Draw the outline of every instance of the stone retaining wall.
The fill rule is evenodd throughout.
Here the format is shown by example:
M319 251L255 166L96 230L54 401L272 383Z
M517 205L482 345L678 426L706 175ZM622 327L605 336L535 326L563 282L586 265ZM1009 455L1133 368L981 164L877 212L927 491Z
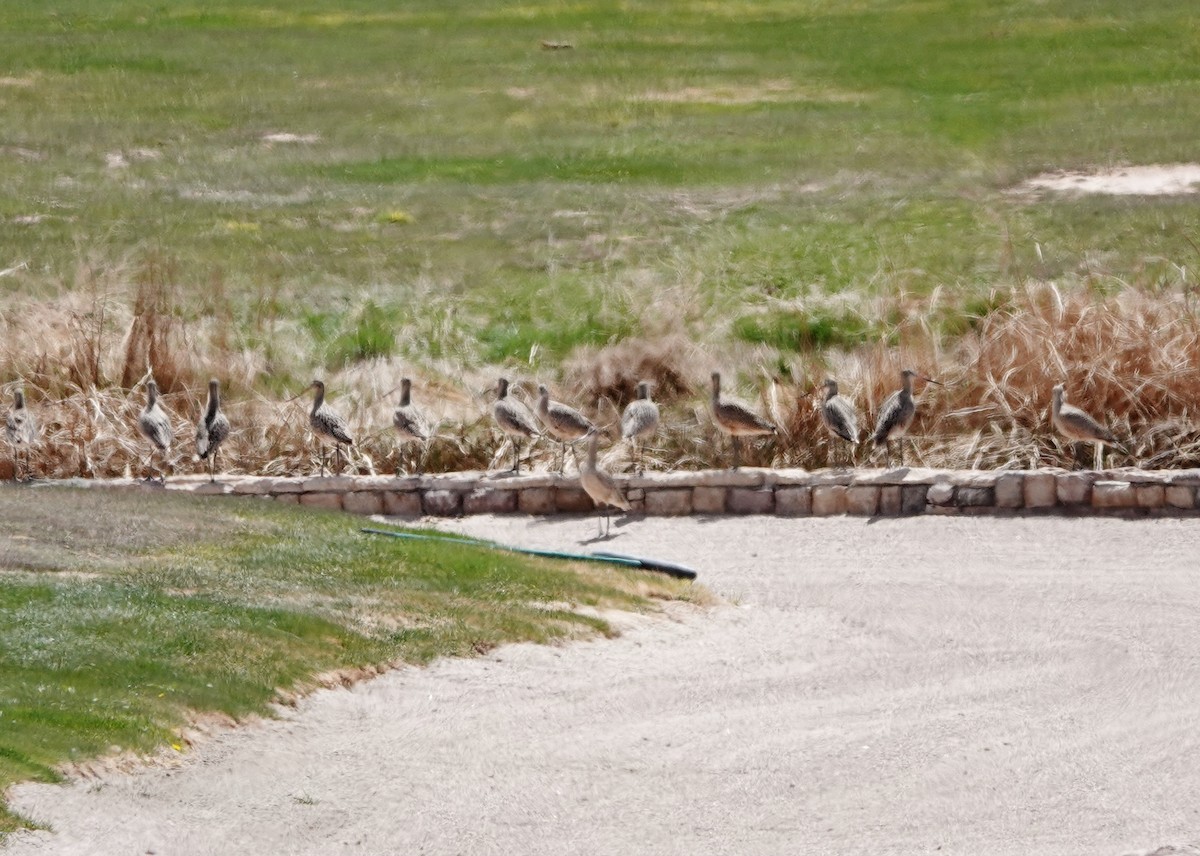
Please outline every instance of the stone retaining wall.
M768 514L791 517L839 515L880 516L1029 513L1163 515L1200 514L1200 469L1170 471L1114 470L1097 472L1050 469L1026 471L955 471L903 468L884 470L779 470L757 469L676 472L617 477L636 513L659 516L734 514ZM316 478L226 477L211 485L206 477L184 476L169 479L167 489L194 493L270 497L279 501L356 513L414 517L504 513L540 515L590 512L594 507L575 476L540 474L513 476L466 472L415 477L339 476ZM127 480L107 480L88 484L135 487L143 483Z

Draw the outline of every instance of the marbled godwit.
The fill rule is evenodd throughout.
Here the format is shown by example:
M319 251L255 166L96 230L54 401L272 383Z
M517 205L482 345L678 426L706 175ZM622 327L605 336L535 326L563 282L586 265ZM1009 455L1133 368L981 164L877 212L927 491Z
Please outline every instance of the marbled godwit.
M432 426L424 411L411 402L411 379L401 378L401 399L393 414L393 424L402 443L411 442L418 442L422 444L422 451L419 455L416 470L418 474L422 472L427 444L433 433Z
M167 463L166 457L174 438L172 426L166 413L159 403L159 391L155 381L151 379L146 382L147 392L147 402L137 421L137 426L141 434L164 455L164 469L160 475L160 482L165 484L165 467ZM147 463L147 470L153 471L153 447ZM148 482L154 480L147 475Z
M837 381L828 377L822 385L827 393L821 407L821 417L831 437L844 440L851 444L848 450L851 466L854 462L854 448L859 441L858 414L852 402L839 394ZM831 447L830 457L832 461L833 455Z
M26 407L23 390L17 388L14 392L14 402L6 417L5 433L7 441L12 450L13 470L14 480L21 480L17 462L23 457L25 479L30 478L31 467L30 462L31 447L38 442L39 426L34 414Z
M198 457L209 462L210 482L215 482L215 472L220 446L229 435L231 427L228 419L220 409L220 384L218 379L214 378L209 380L208 391L208 402L204 413L197 425L196 434L196 446Z
M882 443L886 448L887 462L890 466L890 442L894 439L898 441L900 448L900 464L904 465L903 448L903 440L915 417L916 407L912 392L912 379L917 376L928 383L941 384L909 368L901 371L902 388L891 394L881 405L872 439L876 450Z
M545 385L539 385L538 390L539 395L536 406L537 415L551 437L559 441L561 455L559 473L563 473L565 469L565 453L567 445L585 437L596 430L595 425L577 410L557 401L552 401L549 397L549 391Z
M348 432L348 427L344 418L325 403L325 384L320 380L314 380L308 388L316 390L309 420L311 429L318 439L321 455L321 476L325 475L325 468L326 455L323 440L328 439L335 444L335 457L340 462L342 456L341 445L352 446L354 442Z
M580 471L580 484L598 508L603 511L605 524L603 536L608 537L610 518L610 508L617 508L627 512L632 508L624 497L614 478L608 473L597 466L597 452L599 433L593 431L589 440L587 458ZM600 530L598 521L598 535Z
M1060 383L1053 387L1052 422L1055 428L1073 443L1075 464L1079 465L1078 444L1086 442L1094 443L1093 469L1100 469L1103 465L1103 445L1107 443L1121 449L1120 445L1113 434L1090 415L1081 409L1066 403L1064 385Z
M504 434L510 438L514 448L514 466L511 472L519 474L519 454L521 441L526 438L536 438L541 434L532 415L520 402L508 397L509 381L505 378L499 378L497 386L497 399L492 408L493 418Z
M774 434L777 430L775 425L757 414L746 404L736 400L722 399L720 394L721 378L719 371L711 374L712 386L712 396L711 403L714 419L719 429L731 437L733 454L733 469L737 470L740 465L740 436L761 436Z
M637 387L637 398L627 405L622 416L622 439L628 442L634 447L636 454L635 472L642 473L641 461L644 443L656 433L660 420L659 408L650 398L649 383L641 380Z

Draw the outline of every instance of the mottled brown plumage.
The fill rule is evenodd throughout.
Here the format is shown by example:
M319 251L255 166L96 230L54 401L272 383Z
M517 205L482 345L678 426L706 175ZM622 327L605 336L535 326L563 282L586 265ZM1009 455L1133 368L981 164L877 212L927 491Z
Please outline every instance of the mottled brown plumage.
M609 529L609 508L614 507L628 512L632 507L622 494L619 486L613 476L597 466L597 456L599 433L593 432L589 440L587 457L580 471L580 479L581 485L597 507L602 510L605 522L604 535L607 536Z
M210 482L215 482L215 474L220 447L231 431L230 421L220 409L220 384L218 379L214 378L209 381L208 399L205 411L196 428L196 446L198 457L202 460L207 460L210 477Z
M774 424L757 414L746 403L732 399L722 399L721 394L721 376L718 371L711 374L712 388L711 407L715 423L721 431L731 437L733 456L733 470L739 469L740 463L740 438L744 436L762 436L774 434L777 430Z
M38 442L40 431L36 418L26 405L23 390L17 388L14 392L14 404L6 415L5 430L6 438L12 452L14 479L20 480L21 476L19 463L23 462L24 478L29 479L31 470L30 457L32 447Z
M637 398L627 405L622 416L622 439L634 446L636 454L635 468L638 473L642 472L642 457L644 444L657 432L660 421L660 414L657 404L651 400L648 381L640 381L637 388Z
M512 442L514 451L514 465L511 472L519 474L520 444L524 439L535 438L541 434L532 414L519 402L508 396L509 380L501 377L497 384L497 399L492 408L493 418L497 425Z

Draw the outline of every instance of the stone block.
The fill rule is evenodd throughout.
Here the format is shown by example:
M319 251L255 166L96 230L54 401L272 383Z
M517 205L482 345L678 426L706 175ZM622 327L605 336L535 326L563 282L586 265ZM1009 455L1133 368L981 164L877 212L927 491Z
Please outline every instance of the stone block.
M1025 476L1019 473L1004 473L997 477L994 490L995 505L999 508L1012 509L1022 508L1024 504L1024 484Z
M567 513L583 513L593 510L595 506L590 496L581 487L561 486L555 489L555 508L558 512Z
M774 510L774 490L770 488L733 488L729 490L728 505L729 511L734 514L772 514Z
M765 483L774 486L812 486L812 474L808 471L801 468L787 468L773 471Z
M420 517L422 513L421 495L414 491L388 491L383 493L383 513L390 516Z
M847 487L843 485L827 485L817 485L812 488L811 507L812 514L816 516L829 516L847 513Z
M880 488L873 485L859 485L846 488L846 510L848 514L863 516L874 516L878 513L880 493Z
M1085 473L1063 473L1056 476L1056 491L1058 502L1063 505L1091 505L1092 488L1095 478L1093 474Z
M342 509L352 513L366 515L382 514L383 510L383 497L381 493L373 491L356 491L342 495Z
M1094 483L1091 487L1091 503L1094 508L1132 508L1137 506L1137 496L1135 487L1127 482L1119 481L1101 480Z
M960 507L995 507L995 487L963 486L956 489L955 498L955 504Z
M285 493L271 496L274 500L284 504L299 505L301 493Z
M528 488L518 491L518 508L520 512L533 515L547 515L552 514L556 511L555 492L554 487L539 487L537 488Z
M1024 507L1029 508L1047 508L1054 507L1057 503L1057 482L1055 474L1046 472L1033 472L1025 475L1023 481Z
M192 492L201 495L223 495L232 493L233 489L232 485L220 482L206 482L192 486Z
M880 488L879 514L885 516L899 516L902 512L902 487L899 485L885 485Z
M929 486L924 484L906 484L901 487L901 514L906 515L918 515L926 512L928 504L928 495Z
M480 514L503 514L516 512L518 507L518 491L505 489L499 490L486 487L479 487L463 495L463 513L467 515Z
M678 516L692 514L692 490L687 488L669 488L671 489L645 490L644 509L646 514L658 516Z
M795 517L812 515L812 488L803 486L776 487L775 494L775 512L778 516Z
M301 485L302 491L306 493L313 492L344 492L353 490L355 479L350 476L318 476L304 479Z
M288 493L297 494L305 491L303 486L306 479L285 477L268 480L271 482L269 492L273 494L283 494Z
M233 492L238 495L262 495L276 492L275 488L277 480L270 478L243 478L237 480L233 486Z
M1165 504L1165 487L1161 484L1140 484L1135 486L1137 498L1137 505L1142 508L1162 508Z
M1168 507L1179 509L1192 509L1196 507L1196 488L1186 485L1171 485L1166 488L1165 495L1165 502Z
M724 514L726 509L727 488L710 486L698 486L693 489L692 504L694 513L701 514Z
M299 503L305 506L326 509L333 509L340 510L342 507L342 493L325 491L323 492L308 492L299 494Z
M952 484L942 482L929 486L926 496L927 503L934 506L948 506L953 504L954 496L954 488Z
M422 509L424 514L434 516L457 516L461 514L463 494L459 491L449 490L428 490L422 494Z

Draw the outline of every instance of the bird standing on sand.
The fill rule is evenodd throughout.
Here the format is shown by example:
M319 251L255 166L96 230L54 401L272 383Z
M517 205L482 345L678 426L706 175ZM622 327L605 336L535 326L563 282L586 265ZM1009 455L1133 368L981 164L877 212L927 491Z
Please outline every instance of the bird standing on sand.
M210 482L215 482L215 471L217 467L217 458L220 446L229 435L231 427L228 419L220 409L220 384L218 379L214 378L209 380L208 391L208 399L205 411L197 425L196 434L196 446L198 457L209 462Z
M164 463L164 470L160 472L160 483L165 484L165 467L167 463L166 457L174 438L173 430L169 418L159 403L159 392L156 382L151 378L147 383L147 402L137 421L137 426L140 432L153 446L163 453ZM146 466L148 471L153 471L153 447ZM149 474L146 481L153 481Z
M1054 426L1060 433L1073 442L1075 464L1079 465L1079 443L1090 442L1094 444L1093 469L1100 469L1103 465L1103 445L1107 443L1121 448L1112 432L1083 410L1065 402L1065 386L1060 383L1053 387L1053 395L1051 419Z
M637 387L637 398L629 403L624 410L621 421L622 439L634 446L636 454L635 471L640 474L642 470L642 456L644 443L655 435L659 425L660 417L658 406L650 399L649 383L641 380Z
M603 533L606 538L609 532L610 516L610 508L616 508L628 512L631 508L630 504L624 497L615 479L608 473L597 466L597 451L599 436L598 432L593 432L590 437L588 448L587 458L580 471L580 481L582 487L597 507L602 510L605 524ZM600 530L598 521L598 535Z
M904 465L903 440L915 418L916 406L912 392L912 378L918 377L927 382L941 385L938 381L933 380L911 369L905 369L901 371L902 388L891 394L881 405L872 439L876 450L881 445L886 446L886 458L889 465L891 461L891 440L897 440L900 447L900 465Z
M859 441L858 415L853 403L839 393L837 381L828 377L822 385L826 392L821 408L822 420L831 438L839 438L851 444L848 451L850 465L854 464L854 447ZM831 449L830 455L831 461L833 456Z
M310 427L320 443L321 463L321 476L325 475L326 464L325 439L335 444L335 457L340 464L342 453L342 445L352 446L354 442L349 434L346 420L325 403L325 384L320 380L313 380L309 388L315 390L314 402L309 418Z
M493 418L500 429L512 441L514 452L514 465L511 472L519 475L519 457L521 440L529 438L536 438L541 434L531 413L519 402L508 396L509 381L505 378L499 378L497 386L497 399L492 408Z
M564 404L550 399L546 385L539 385L538 390L539 395L536 406L537 415L549 434L560 443L561 460L558 471L561 475L565 469L565 457L566 445L583 438L596 430L596 426L579 411Z
M12 450L13 470L14 480L21 480L18 462L23 457L25 479L30 478L31 467L30 462L31 447L37 442L39 434L39 426L36 419L26 406L23 390L18 389L14 391L14 402L6 417L5 429L6 439Z
M393 414L393 423L402 443L411 442L418 442L422 444L423 450L418 459L416 470L418 474L423 471L425 451L432 432L432 427L424 411L411 403L411 379L401 378L401 399Z
M712 386L711 404L714 420L720 430L732 437L733 469L737 470L740 465L740 436L762 436L774 434L777 430L775 425L757 414L745 403L735 400L721 398L721 376L719 372L713 372L711 376Z

